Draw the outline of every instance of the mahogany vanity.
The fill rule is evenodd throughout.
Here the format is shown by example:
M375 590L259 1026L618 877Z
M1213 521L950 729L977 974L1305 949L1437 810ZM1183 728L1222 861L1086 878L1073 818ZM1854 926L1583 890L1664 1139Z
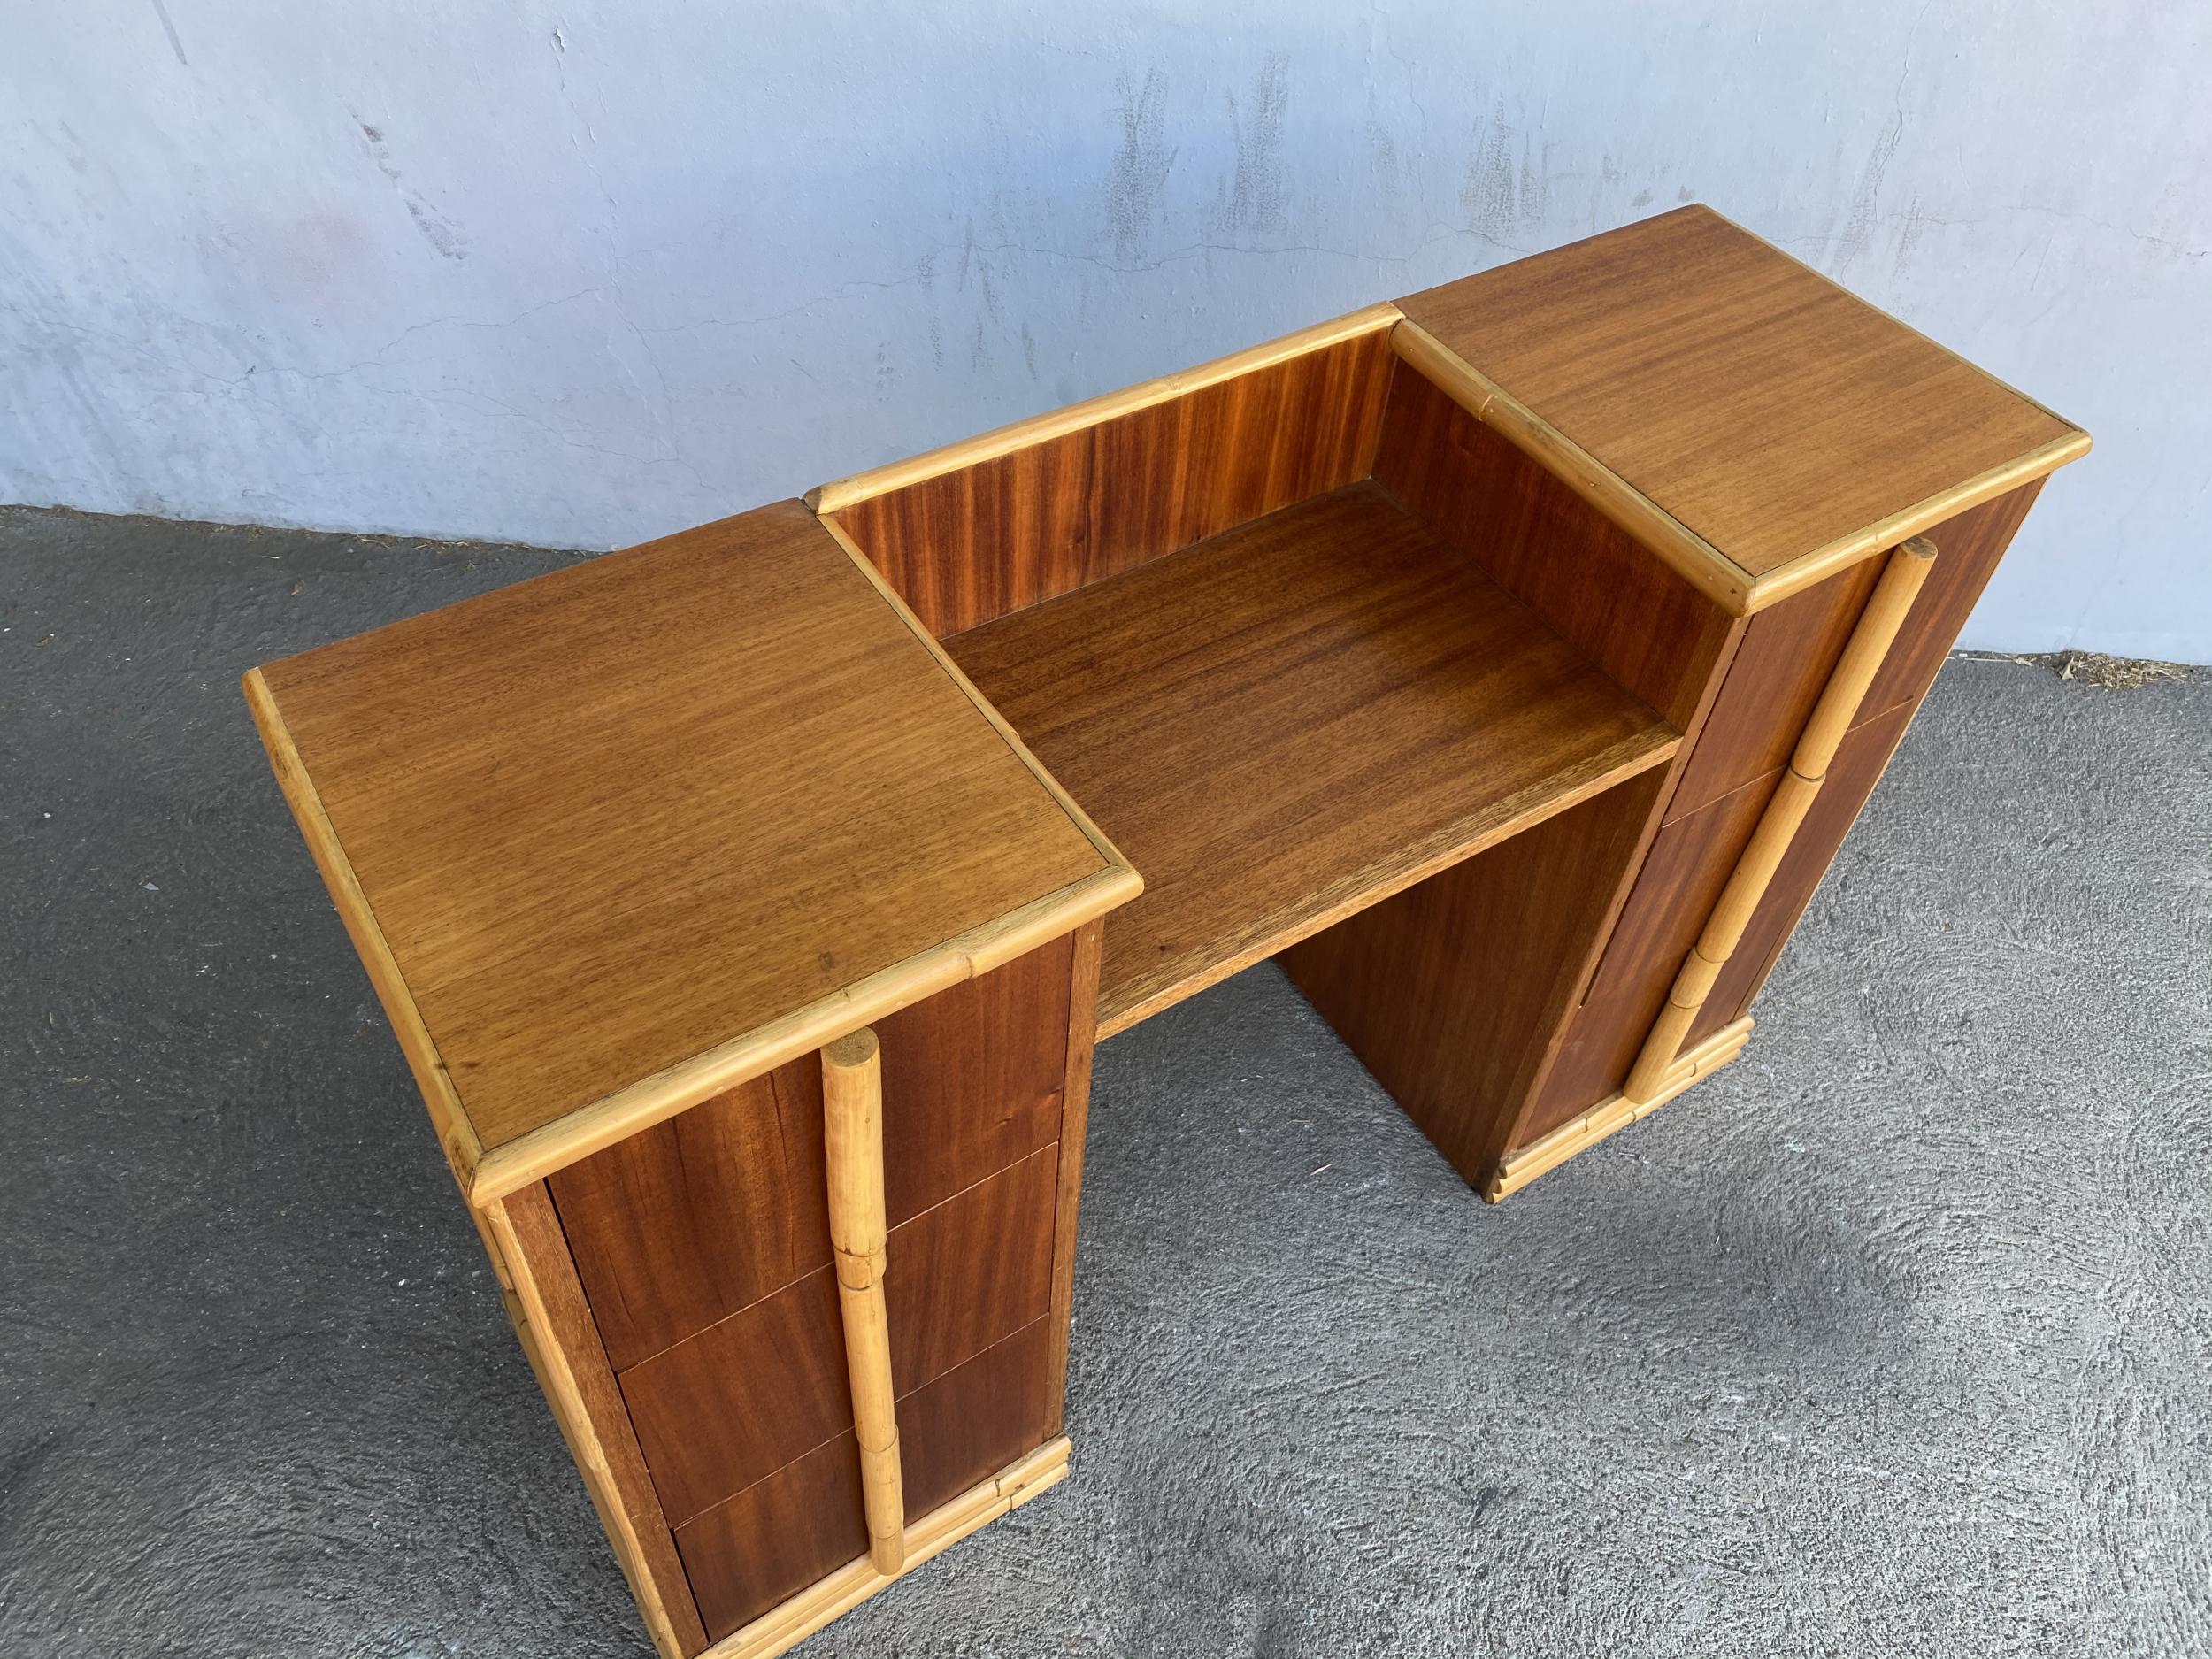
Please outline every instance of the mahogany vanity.
M1061 1408L1093 1044L1271 956L1471 1186L1494 1201L1676 1094L1744 1047L1755 996L2048 472L2088 450L2088 435L1706 209L1691 207L1321 326L1282 341L253 671L245 688L279 779L400 1039L530 1355L663 1655L769 1655L1067 1472Z

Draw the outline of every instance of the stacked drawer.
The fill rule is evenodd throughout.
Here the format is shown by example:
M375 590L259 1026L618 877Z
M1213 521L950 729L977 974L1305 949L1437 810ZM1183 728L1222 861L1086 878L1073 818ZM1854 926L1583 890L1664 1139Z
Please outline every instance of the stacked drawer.
M858 1463L826 1217L819 1064L811 1055L559 1172L549 1183L576 1266L707 1630L718 1639L867 1550ZM1067 1068L1072 944L1066 937L877 1024L882 1053L887 1240L886 1291L909 1523L1044 1442L1057 1414L1050 1314L1063 1091Z
M1663 812L1662 825L1522 1134L1524 1141L1543 1134L1620 1088L1680 966L1748 842L1884 566L1873 557L1774 604L1751 618ZM1686 1039L1693 1045L1742 1016L1752 1002L1938 672L1973 605L2041 487L2038 480L1962 512L1928 532L1939 553L1897 642L1878 672L1827 772L1827 780Z

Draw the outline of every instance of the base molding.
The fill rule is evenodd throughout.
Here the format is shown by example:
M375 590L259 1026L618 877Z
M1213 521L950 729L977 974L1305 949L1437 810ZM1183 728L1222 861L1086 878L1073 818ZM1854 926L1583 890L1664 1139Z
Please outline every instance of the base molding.
M1678 1056L1663 1082L1648 1101L1635 1103L1617 1093L1499 1163L1483 1193L1487 1202L1498 1202L1626 1125L1650 1114L1697 1081L1735 1058L1746 1045L1755 1021L1746 1015Z
M773 1659L947 1548L1065 1479L1071 1450L1070 1440L1062 1435L906 1526L903 1564L895 1574L879 1573L866 1555L859 1557L709 1647L699 1659Z

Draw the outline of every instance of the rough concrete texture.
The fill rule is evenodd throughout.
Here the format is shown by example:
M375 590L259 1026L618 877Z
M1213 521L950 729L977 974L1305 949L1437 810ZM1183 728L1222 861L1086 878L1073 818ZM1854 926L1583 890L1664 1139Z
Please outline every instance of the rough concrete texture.
M2212 843L2206 832L2212 674L2108 692L2014 662L1955 661L1780 965L1744 1061L1499 1208L1475 1199L1273 969L1255 970L1105 1047L1092 1113L1071 1402L1074 1478L813 1640L813 1655L2182 1654L2212 1653ZM0 517L0 901L9 968L0 995L0 1654L644 1655L649 1650L423 1121L403 1063L268 774L235 686L244 666L546 568L547 554L12 512Z

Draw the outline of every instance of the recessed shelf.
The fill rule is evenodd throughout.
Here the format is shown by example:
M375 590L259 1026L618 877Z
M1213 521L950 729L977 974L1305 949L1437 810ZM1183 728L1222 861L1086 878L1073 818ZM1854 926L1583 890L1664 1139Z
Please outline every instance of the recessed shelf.
M1137 567L950 637L946 649L1146 879L1146 892L1108 920L1099 1000L1099 1035L1110 1035L1395 891L1670 757L1678 731L1583 658L1373 481L1359 482L1297 503Z

